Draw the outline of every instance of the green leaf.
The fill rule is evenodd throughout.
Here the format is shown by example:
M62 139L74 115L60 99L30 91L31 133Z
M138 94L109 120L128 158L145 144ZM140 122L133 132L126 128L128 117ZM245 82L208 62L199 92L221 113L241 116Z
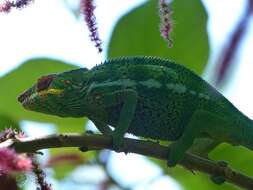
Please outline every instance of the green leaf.
M18 122L13 119L10 117L9 116L0 114L0 132L5 129L8 128L16 129L19 130L19 126Z
M177 181L179 182L182 187L183 185L184 190L194 190L198 189L213 190L239 190L235 186L229 183L225 183L221 185L218 185L212 182L209 175L206 174L201 172L196 172L192 173L192 172L180 166L177 166L174 168L168 170L171 170L167 173L171 176Z
M185 190L205 189L206 190L238 190L238 187L226 182L221 185L216 185L210 180L210 176L204 173L195 171L192 172L180 166L179 165L173 168L168 168L165 161L154 159L150 159L154 162L160 166L166 174L174 178L178 182L182 185ZM236 147L225 143L223 143L211 152L209 156L211 160L218 161L223 161L227 162L230 167L248 176L253 176L253 169L252 162L253 152L243 147L237 146Z
M223 143L210 153L210 158L214 159L215 160L222 160L226 161L229 165L229 166L238 171L244 174L252 177L253 175L253 167L252 163L253 153L252 151L244 147L240 146L234 146L224 143Z
M238 146L234 146L224 143L220 145L214 150L210 154L210 159L217 161L221 161L222 160L228 163L229 167L230 167L248 176L253 176L253 169L252 162L253 152L243 147ZM198 172L195 172L195 175L185 169L181 167L177 166L177 167L170 169L163 167L165 171L179 182L183 186L185 190L193 190L197 189L214 190L238 190L239 188L229 183L225 183L221 185L217 185L212 182L207 174L202 173Z
M72 118L62 118L45 114L28 111L23 108L17 100L17 96L25 90L33 85L41 75L46 75L52 73L60 72L76 68L78 67L61 61L51 59L41 58L39 59L33 59L26 62L11 72L0 78L0 87L1 91L0 96L0 114L5 115L11 118L15 121L30 120L32 121L52 123L60 126L60 130L68 132L73 131L78 132L83 132L84 125L86 121L85 117L80 119Z
M163 169L164 173L170 176L176 180L182 186L184 190L194 190L198 189L213 190L237 190L238 188L233 185L229 183L225 183L221 185L214 184L210 179L210 177L208 174L196 171L191 171L186 169L179 165L176 165L178 166L172 168L168 168L166 164L166 161L155 159L149 159L158 165Z
M110 41L108 53L109 58L120 56L139 55L156 56L168 58L172 59L179 63L183 64L190 68L199 74L201 74L207 63L209 52L208 38L206 29L207 21L207 16L204 8L200 0L176 0L172 2L173 18L174 22L173 39L174 43L173 48L168 48L167 42L164 41L160 35L159 28L159 20L157 0L151 0L137 8L121 18L114 30Z

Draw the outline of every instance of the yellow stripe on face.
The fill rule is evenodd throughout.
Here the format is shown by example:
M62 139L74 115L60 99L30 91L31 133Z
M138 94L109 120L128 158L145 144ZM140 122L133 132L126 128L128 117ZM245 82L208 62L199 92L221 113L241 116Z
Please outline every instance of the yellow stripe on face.
M42 96L45 95L52 94L57 95L62 94L63 90L59 89L47 89L49 90L44 90L39 92L38 94Z

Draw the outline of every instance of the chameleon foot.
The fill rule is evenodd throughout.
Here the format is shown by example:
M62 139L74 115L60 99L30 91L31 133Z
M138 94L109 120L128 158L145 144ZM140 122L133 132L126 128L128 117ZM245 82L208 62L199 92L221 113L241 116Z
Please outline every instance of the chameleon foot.
M210 177L211 181L216 184L219 185L223 184L225 181L225 180L224 176L216 175L214 175ZM217 164L221 167L222 167L226 168L228 165L228 163L224 161L218 161Z
M167 162L167 166L169 167L173 167L176 166L177 163L182 160L184 156L184 152L180 151L181 150L179 144L177 143L172 143L169 147L169 154Z
M216 175L210 177L210 178L212 182L218 185L220 185L224 183L225 182L225 178L222 176L214 176Z
M89 150L88 147L79 147L79 150L82 152L87 152Z
M117 134L113 134L111 135L112 137L112 147L114 151L119 152L120 152L120 150L122 146L123 142L123 138L122 137L118 137Z

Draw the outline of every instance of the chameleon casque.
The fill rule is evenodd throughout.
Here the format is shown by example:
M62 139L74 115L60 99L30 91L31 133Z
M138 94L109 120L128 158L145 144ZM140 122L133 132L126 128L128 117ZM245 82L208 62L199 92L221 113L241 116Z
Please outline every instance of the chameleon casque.
M204 155L221 142L225 142L235 145L241 145L253 150L253 122L232 105L229 101L210 85L194 73L183 66L168 60L152 57L143 57L126 57L113 59L94 67L90 70L83 68L56 74L49 74L38 79L37 83L18 97L18 99L26 109L62 117L88 117L103 134L112 136L113 149L118 150L122 142L125 133L130 133L142 137L158 140L173 141L169 148L170 152L168 159L168 166L175 166L183 157L186 151L196 152L200 155ZM116 130L111 130L110 125Z

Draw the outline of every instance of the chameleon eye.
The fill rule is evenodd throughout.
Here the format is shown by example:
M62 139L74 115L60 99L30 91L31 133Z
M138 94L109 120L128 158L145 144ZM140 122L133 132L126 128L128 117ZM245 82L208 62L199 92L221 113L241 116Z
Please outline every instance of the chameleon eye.
M42 77L38 79L37 84L37 90L38 92L46 89L49 87L54 77L51 75L47 75L49 76L42 76Z

